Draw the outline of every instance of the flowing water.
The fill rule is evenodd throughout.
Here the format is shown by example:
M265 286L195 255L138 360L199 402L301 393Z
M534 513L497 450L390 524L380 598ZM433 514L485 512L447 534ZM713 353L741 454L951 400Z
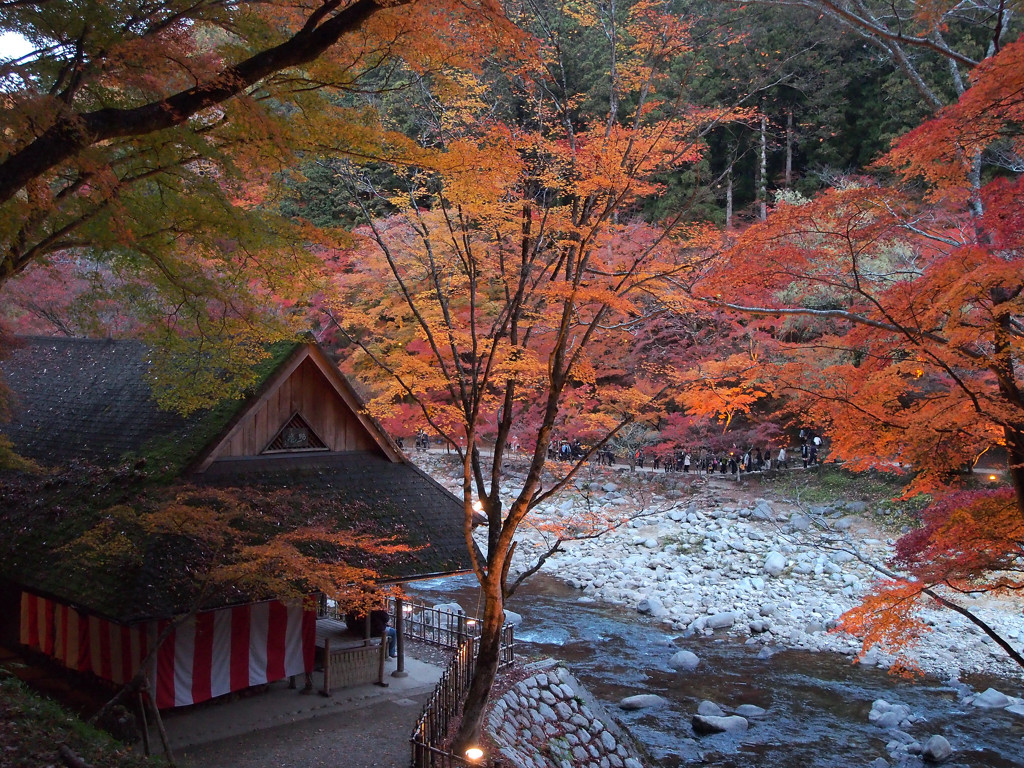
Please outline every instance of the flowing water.
M550 577L536 575L506 606L524 616L515 636L525 654L562 659L577 678L623 723L661 766L705 765L726 768L829 768L868 765L879 756L891 760L886 748L890 734L867 720L874 699L905 703L926 720L907 730L922 743L933 734L943 734L955 749L946 767L999 768L1024 767L1024 716L960 705L954 687L930 678L908 682L897 679L880 670L851 664L849 658L834 654L780 651L769 659L757 659L758 646L747 646L737 639L681 639L625 607L578 603L581 593ZM699 702L708 699L729 710L741 704L754 704L769 710L765 718L753 719L747 732L695 738L690 722ZM456 601L470 614L478 613L479 599L472 576L423 582L413 586L412 596L439 602ZM627 713L617 708L618 700L637 693L657 693L671 701L667 707ZM1024 687L1019 679L975 678L967 680L977 691L991 686L1009 695L1022 695ZM680 648L695 652L702 660L695 673L677 673L666 666L670 656Z

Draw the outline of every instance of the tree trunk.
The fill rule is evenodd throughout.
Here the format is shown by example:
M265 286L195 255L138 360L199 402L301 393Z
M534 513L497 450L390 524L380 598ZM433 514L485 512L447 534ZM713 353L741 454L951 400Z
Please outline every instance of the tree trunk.
M1000 394L1005 402L1017 414L1024 414L1024 395L1018 382L1010 313L1002 311L994 337L994 352L992 370L995 375ZM1024 423L1018 418L1010 418L1003 422L1004 437L1007 451L1007 468L1015 493L1019 512L1024 519ZM1014 289L999 287L989 289L994 311L1009 308L1024 290L1024 285Z
M1018 510L1024 520L1024 429L1007 426L1004 431L1007 453L1007 470L1014 489Z
M760 156L758 180L759 219L764 222L767 217L767 128L766 115L762 112L760 120Z
M726 199L725 226L727 230L732 227L733 209L733 161L731 160L726 176Z
M606 136L610 133L616 122L619 105L617 61L617 50L616 9L615 0L610 2L608 26L606 31L610 44L611 57L610 66L609 116L606 128Z
M785 174L785 189L789 190L792 182L793 149L794 141L793 116L793 109L791 105L787 112L786 141Z
M501 573L503 568L490 568L482 587L484 604L481 635L478 642L477 655L470 687L465 699L461 723L453 744L453 751L461 757L468 748L479 744L485 709L498 669L500 657L500 646L504 621L503 594Z

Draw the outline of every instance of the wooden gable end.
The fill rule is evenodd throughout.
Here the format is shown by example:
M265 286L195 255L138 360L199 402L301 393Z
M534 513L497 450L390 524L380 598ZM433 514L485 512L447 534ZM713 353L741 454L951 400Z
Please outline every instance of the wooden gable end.
M339 452L368 452L400 461L401 455L391 441L372 420L359 412L360 404L347 382L317 348L307 345L268 380L263 392L248 405L222 438L214 443L194 471L203 472L214 460L246 457L284 455L294 452L282 448L281 431L296 423L306 424L314 437L312 447L300 450Z

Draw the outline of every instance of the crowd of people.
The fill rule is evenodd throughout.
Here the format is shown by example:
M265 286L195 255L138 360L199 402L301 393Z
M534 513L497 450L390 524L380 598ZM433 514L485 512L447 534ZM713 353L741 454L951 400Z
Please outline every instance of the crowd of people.
M653 471L676 472L686 474L722 475L790 469L791 464L787 445L779 445L777 450L773 447L751 446L744 450L734 446L729 451L717 451L709 449L691 450L679 448L666 452L664 448L648 450L642 447L621 456L607 446L594 452L593 456L600 465L613 466L621 462L642 469L649 463ZM589 448L577 440L550 441L547 452L550 460L577 461L586 456ZM811 430L802 428L799 433L800 447L800 460L804 468L818 464L822 438Z
M622 455L609 446L601 447L589 456L600 465L612 466L621 463L643 469L649 460L653 471L676 472L686 474L722 475L790 469L789 454L786 445L780 445L777 451L772 447L751 446L743 450L734 445L730 451L720 451L704 448L696 450L682 448L666 451L664 446L652 449L637 448ZM579 438L550 440L547 447L547 459L561 461L580 461L590 454L590 446L583 445ZM804 468L818 464L822 438L810 429L804 428L799 431L800 459ZM427 431L420 429L415 436L415 449L430 449L430 438ZM511 436L508 449L515 455L521 446L517 437ZM438 444L442 446L443 440L438 437ZM398 447L403 447L400 438Z

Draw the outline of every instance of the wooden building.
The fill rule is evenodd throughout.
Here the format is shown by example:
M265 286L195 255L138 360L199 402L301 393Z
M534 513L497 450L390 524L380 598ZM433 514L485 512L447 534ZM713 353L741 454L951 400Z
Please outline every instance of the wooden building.
M394 532L411 550L380 568L383 581L401 581L467 572L471 568L464 538L461 503L405 458L395 443L363 409L349 382L315 344L298 344L280 350L249 397L185 417L158 408L146 378L153 349L134 341L27 338L0 366L14 395L9 422L0 427L19 454L44 465L88 472L90 467L138 467L194 485L294 489L337 503L338 514L357 505L361 520L339 519L341 524L359 525L371 517L377 528ZM99 573L87 583L63 576L59 551L74 528L75 503L66 499L39 500L19 492L19 472L0 473L0 502L6 529L0 542L0 614L6 618L0 642L20 642L73 668L119 684L130 677L169 621L183 610L167 575L174 568L173 554L155 545L140 556L141 567L129 573ZM307 611L273 601L238 599L229 604L213 604L180 625L162 645L148 679L160 707L180 706L313 669L314 617ZM52 516L55 522L47 535L40 535L39 514ZM18 525L19 515L33 515L34 525Z

